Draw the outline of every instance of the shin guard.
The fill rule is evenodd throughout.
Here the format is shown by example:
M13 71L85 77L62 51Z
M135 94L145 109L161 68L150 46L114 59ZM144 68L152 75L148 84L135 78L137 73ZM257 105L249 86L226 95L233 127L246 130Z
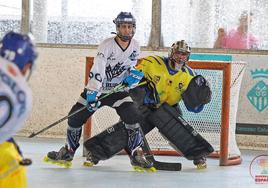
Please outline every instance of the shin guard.
M76 128L68 127L67 130L67 141L69 148L73 151L71 152L75 153L76 149L80 146L79 141L81 137L82 132L82 128L80 127L81 128Z

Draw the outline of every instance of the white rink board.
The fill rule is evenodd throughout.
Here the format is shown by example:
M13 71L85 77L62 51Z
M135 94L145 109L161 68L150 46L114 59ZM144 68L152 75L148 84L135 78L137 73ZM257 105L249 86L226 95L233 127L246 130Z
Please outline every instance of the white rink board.
M38 47L39 57L37 61L37 67L30 80L30 86L33 88L34 102L32 113L26 125L19 134L22 135L28 135L33 131L39 130L65 116L66 116L71 107L75 102L80 94L84 85L85 59L86 56L94 56L96 52L96 49L83 48L60 48ZM250 70L262 68L266 68L267 70L268 55L233 54L232 55L234 61L242 60L248 62L248 65L243 78L239 100L237 123L267 124L268 120L268 112L267 107L265 111L259 112L251 105L246 96L248 92L259 80L252 80L251 74ZM66 131L66 122L65 122L51 129L40 136L52 137L65 137ZM268 136L261 137L261 141L259 143L258 141L260 137L252 136L246 139L248 145L255 145L256 147L267 148L268 144L263 144L268 142ZM166 55L168 52L142 51L141 57L149 55ZM241 146L244 142L243 135L238 135L242 137L239 142ZM266 83L267 83L267 79L263 79Z

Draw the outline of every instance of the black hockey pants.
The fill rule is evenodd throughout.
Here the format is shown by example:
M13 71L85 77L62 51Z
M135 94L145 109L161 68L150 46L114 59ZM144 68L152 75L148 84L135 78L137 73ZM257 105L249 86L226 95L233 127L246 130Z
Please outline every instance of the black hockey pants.
M129 93L124 91L125 92L117 92L110 95L100 100L101 103L99 107L100 108L103 106L108 106L114 108L122 121L127 124L134 124L138 123L140 115L139 111L136 104L134 104L132 99L129 95ZM68 120L68 124L69 126L67 130L67 140L69 145L74 152L79 146L79 142L81 135L82 131L82 127L89 117L95 113L91 112L86 109L85 109L67 119ZM70 114L87 104L86 97L86 88L81 94L79 99L77 103L72 107L69 113Z

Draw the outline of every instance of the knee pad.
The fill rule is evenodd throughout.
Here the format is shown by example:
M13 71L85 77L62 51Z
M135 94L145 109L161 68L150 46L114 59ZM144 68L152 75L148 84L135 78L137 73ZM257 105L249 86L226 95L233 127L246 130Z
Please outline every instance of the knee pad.
M128 135L127 131L123 122L119 122L113 126L108 128L99 134L91 138L84 142L84 145L87 150L89 150L94 157L99 160L105 160L110 158L119 152L127 146L128 142Z
M68 125L73 128L79 128L83 126L83 125L94 112L90 112L86 109L85 109L81 111L68 118ZM69 115L74 112L78 110L83 107L85 106L79 103L76 103L72 108L69 113Z
M121 120L127 124L133 124L138 123L141 116L140 111L139 113L138 107L135 103L131 102L127 102L123 103L120 107L120 109L117 109L117 112L121 119Z
M168 105L168 104L164 103L159 109L150 114L148 120L158 128L161 134L169 140L187 159L192 160L196 158L202 157L207 155L214 151L213 147L188 123L182 118L180 114L175 108Z

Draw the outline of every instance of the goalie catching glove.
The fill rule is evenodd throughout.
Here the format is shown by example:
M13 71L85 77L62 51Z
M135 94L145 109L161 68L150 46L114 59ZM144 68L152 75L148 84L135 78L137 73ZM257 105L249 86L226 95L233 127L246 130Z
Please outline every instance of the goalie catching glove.
M203 76L199 75L197 75L191 80L186 90L182 95L182 98L185 105L188 111L197 113L203 110L205 104L209 103L211 100L211 93L212 93L208 82L207 81Z
M140 81L143 78L144 74L143 72L136 70L130 70L130 72L129 76L128 76L123 80L123 84L130 88L134 88Z
M102 102L98 101L97 96L98 92L96 91L88 90L86 96L87 104L88 102L87 107L88 111L92 112L97 110L101 103Z

